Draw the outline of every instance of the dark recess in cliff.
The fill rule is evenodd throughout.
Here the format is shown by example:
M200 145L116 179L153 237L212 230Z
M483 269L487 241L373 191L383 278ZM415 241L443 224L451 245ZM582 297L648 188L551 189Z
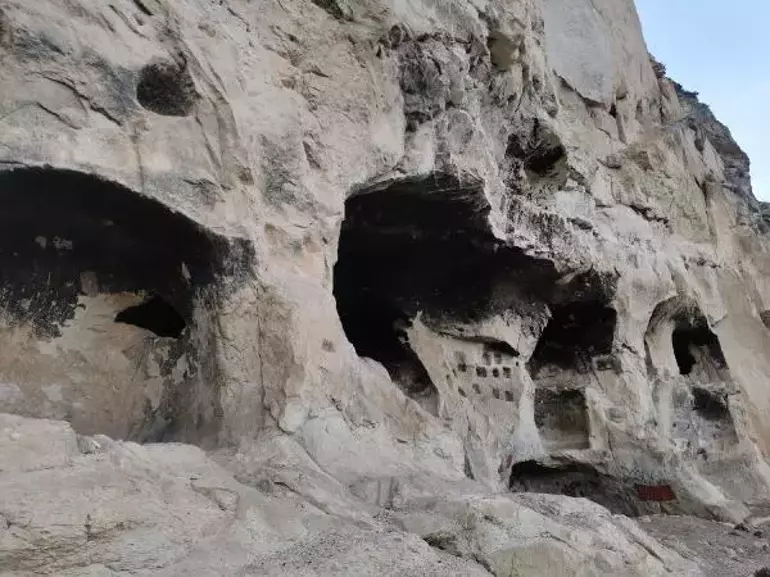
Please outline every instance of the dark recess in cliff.
M685 375L690 375L695 365L700 362L712 364L717 369L722 369L726 367L726 362L718 338L708 327L704 319L692 323L688 320L682 319L672 333L672 343L680 374Z
M55 336L62 323L73 317L79 295L85 292L82 282L83 274L93 275L97 285L91 289L103 293L133 292L158 294L183 317L189 320L196 291L204 286L215 284L218 276L228 272L231 247L227 240L209 233L192 221L157 202L116 184L77 172L49 169L18 169L0 173L0 196L6 207L0 216L0 253L3 305L12 318L33 325L41 335Z
M199 97L193 80L186 66L181 66L172 62L159 61L148 64L141 70L137 87L137 99L144 108L161 115L168 116L187 116L192 112Z
M186 326L186 322L171 304L156 294L140 305L129 307L116 315L115 322L133 325L148 330L161 337L179 338Z
M590 359L597 355L609 354L612 350L617 315L616 311L601 301L591 300L558 305L552 307L552 317L545 329L529 362L530 371L535 378L542 367L550 365L565 369L575 369L583 373L590 369Z
M524 461L514 465L510 476L509 487L512 492L528 492L566 495L572 497L582 497L602 505L613 513L635 517L650 511L644 504L640 503L633 484L624 481L602 473L590 465L578 463L572 463L550 466L533 461Z
M479 321L512 305L496 298L494 289L502 282L515 287L518 293L541 296L553 293L555 274L552 263L531 258L518 249L505 246L490 233L487 217L490 209L480 181L471 178L461 179L453 175L438 173L425 177L391 181L357 191L348 199L340 237L338 260L334 273L334 293L343 328L359 355L377 360L385 366L393 380L418 400L435 397L435 387L408 342L406 330L419 311L429 323L450 323Z
M109 312L117 323L130 324L176 340L154 348L156 340L146 341L147 351L153 354L165 387L157 410L148 410L142 422L133 423L127 437L141 442L183 438L195 440L199 431L215 429L220 371L216 347L215 317L222 298L251 275L254 248L243 239L230 239L210 232L187 217L144 195L90 174L50 168L20 168L0 172L0 199L5 205L0 217L0 302L5 330L29 330L38 341L60 337L64 327L94 331L92 322ZM72 378L65 358L53 357L51 368L62 367L55 381L65 384ZM110 348L116 341L105 337L103 355L132 354ZM136 302L143 298L146 302L122 310L109 308L123 301ZM176 363L185 356L184 371L176 371ZM83 358L82 371L88 373L90 360ZM103 297L94 310L90 298ZM98 324L96 331L109 331L108 325ZM138 387L145 376L136 374ZM82 318L76 314L81 308L86 312Z

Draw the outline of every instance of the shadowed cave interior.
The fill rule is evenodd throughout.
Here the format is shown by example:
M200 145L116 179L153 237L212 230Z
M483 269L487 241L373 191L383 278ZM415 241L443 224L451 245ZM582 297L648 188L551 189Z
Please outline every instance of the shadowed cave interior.
M517 463L512 467L509 483L509 487L512 492L529 492L566 495L572 497L582 497L602 505L613 513L634 517L656 511L657 507L644 502L639 499L635 485L630 482L607 475L599 471L591 465L579 463L568 463L550 466L532 460Z
M710 328L706 317L696 302L686 297L675 297L658 305L653 313L646 333L647 361L650 373L660 379L670 379L675 371L681 376L673 379L671 400L673 408L671 419L671 440L682 452L692 458L717 463L734 451L738 438L729 403L729 394L735 387L717 335Z
M491 235L487 221L489 207L480 181L461 182L455 175L435 174L427 177L413 178L374 186L356 192L348 199L340 236L338 260L334 270L334 293L340 318L346 334L360 356L372 358L385 366L394 382L419 401L435 398L436 390L424 366L410 346L406 331L419 311L424 321L442 324L479 322L505 305L497 301L494 288L505 280L515 278L518 291L534 294L548 292L554 281L553 264L526 256L518 249L507 247Z
M338 258L334 271L334 294L344 331L359 355L383 363L393 381L417 400L435 399L437 392L426 369L410 345L407 330L419 312L424 323L462 336L465 327L510 310L533 323L532 330L539 331L547 306L553 312L528 367L535 378L542 365L585 372L593 357L611 352L617 313L607 305L613 288L607 278L592 271L576 275L569 282L560 284L552 262L531 257L516 248L507 246L491 234L487 220L490 209L480 180L462 180L454 175L439 173L424 177L390 181L355 191L347 200L340 236ZM504 343L498 343L507 353L518 353Z
M73 317L79 295L89 292L108 293L153 293L145 306L145 317L176 313L173 332L177 335L181 332L180 324L191 315L196 289L212 283L223 268L223 259L228 250L226 241L207 233L192 221L154 201L115 184L76 172L47 169L25 169L0 172L0 194L6 201L6 208L0 215L0 256L4 307L11 319L34 325L37 331L48 336L57 334L62 324ZM123 316L120 322L140 318L136 310ZM152 324L146 319L141 324Z
M159 440L173 434L181 417L194 427L202 426L203 417L190 417L193 402L206 407L203 412L215 412L208 404L215 402L217 375L212 336L208 321L196 327L194 322L214 314L221 277L237 278L244 273L251 251L245 242L213 235L187 217L118 184L83 173L47 168L23 168L0 172L0 193L6 207L0 215L0 309L0 333L6 348L66 337L54 350L57 354L38 356L37 348L28 349L32 362L23 363L4 357L0 377L21 384L30 403L18 409L21 413L37 415L36 395L54 385L64 391L50 408L50 416L71 420L77 431L87 433L104 432L112 436L140 440ZM124 422L117 415L140 411L145 379L152 383L162 378L163 396L157 409L146 409L138 422ZM118 327L130 324L146 331L146 342L140 333L119 332ZM176 343L163 345L156 337L171 337ZM184 370L175 370L176 362L185 356ZM190 389L193 383L204 383L194 395ZM147 362L159 364L147 374Z
M712 365L715 370L723 370L727 365L718 338L709 328L705 318L697 318L692 320L688 319L680 319L672 334L672 344L680 375L690 375L697 363Z
M566 369L573 369L582 373L590 370L592 358L598 355L611 354L617 317L615 310L608 306L601 300L594 299L553 305L551 318L541 336L528 365L534 379L543 367L550 366Z
M573 389L553 390L545 388L537 388L535 392L535 422L544 443L549 450L572 449L589 449L590 425L585 394L582 389Z
M119 312L115 318L115 322L133 325L148 330L161 337L179 338L186 327L186 322L178 312L168 302L158 295L154 295L141 304L129 307Z

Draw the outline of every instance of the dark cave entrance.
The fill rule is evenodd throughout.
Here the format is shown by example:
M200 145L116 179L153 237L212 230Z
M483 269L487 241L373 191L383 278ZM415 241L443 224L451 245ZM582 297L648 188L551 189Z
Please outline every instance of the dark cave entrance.
M0 172L0 198L7 203L0 217L0 259L4 306L14 320L34 325L37 331L48 336L55 335L63 323L72 318L79 295L89 292L110 293L151 293L177 311L180 317L189 320L197 291L214 283L216 276L223 271L225 257L229 251L225 240L209 234L184 216L117 184L76 172L48 169L25 169Z
M183 317L175 310L173 306L160 296L155 295L141 304L129 307L119 312L115 318L115 322L133 325L148 330L161 337L179 338L186 327L186 323Z
M582 373L588 372L591 367L591 358L600 355L611 354L617 318L616 311L601 300L587 300L552 306L552 316L541 336L529 363L529 369L535 379L544 367L563 369L572 369Z
M185 379L203 379L212 385L208 402L214 402L217 371L210 346L199 347L208 337L192 339L186 327L194 328L194 311L214 309L222 276L238 276L251 252L245 244L212 234L185 216L116 183L74 171L45 168L24 168L0 172L0 198L6 202L0 217L0 299L3 311L0 334L7 344L18 342L23 332L42 343L70 335L67 347L87 346L102 353L90 354L76 362L67 354L32 359L33 370L5 357L0 365L0 377L23 383L31 399L52 380L67 388L75 403L60 410L82 434L102 432L123 438L158 440L174 433L180 419L197 420L184 412L191 409L162 401L159 410L167 424L163 432L149 439L144 426L151 427L153 418L142 406L137 411L145 422L118 422L111 417L107 390L117 390L123 404L139 403L131 389L141 390L142 371L130 364L161 355L168 356L160 365L160 376L167 386L189 386L182 382L172 382L173 363L183 355L189 356ZM152 354L137 348L141 333L129 334L109 327L133 325L162 337L173 337L178 343ZM35 409L20 407L19 412L36 416ZM84 408L92 399L99 407ZM168 400L179 392L169 391Z
M345 216L340 233L338 259L334 272L334 295L344 331L360 356L371 358L383 364L394 382L427 407L435 407L437 391L422 363L409 343L406 330L419 312L430 322L453 321L471 323L484 319L498 306L493 290L503 278L514 278L518 290L535 294L551 287L554 275L551 263L526 256L518 249L506 247L490 233L487 219L490 209L480 181L472 179L464 181L453 175L438 173L429 176L392 181L357 191L345 202Z
M721 394L698 387L693 387L692 391L693 397L693 408L704 420L721 422L731 423L731 417L728 406L727 395Z
M672 333L672 344L680 375L690 376L697 364L708 364L718 371L726 368L726 362L718 338L710 329L704 318L697 318L693 320L680 320Z
M703 383L718 382L730 380L729 371L718 337L711 329L707 319L696 302L689 298L679 295L661 303L656 307L651 316L645 336L648 369L655 374L663 374L664 370L673 372L675 368L678 373L692 382ZM677 363L674 367L671 363L672 359Z
M617 317L616 311L608 305L610 295L614 290L612 280L588 273L584 278L573 279L573 287L583 290L571 290L568 286L557 297L556 304L551 305L551 317L541 335L527 365L531 377L535 385L535 422L543 444L547 451L582 450L590 449L591 425L589 409L585 391L602 372L616 369L615 360L612 356Z
M670 379L677 371L680 376L670 383L673 410L670 423L672 442L687 456L707 461L714 467L733 451L739 439L730 408L729 395L735 387L717 335L710 328L706 317L695 301L682 295L660 303L653 311L645 337L648 371L658 379Z
M611 476L602 473L590 465L579 463L571 463L549 466L533 461L523 461L512 466L508 488L513 492L526 492L554 494L586 498L603 506L613 513L636 517L647 512L644 505L640 503L633 485Z

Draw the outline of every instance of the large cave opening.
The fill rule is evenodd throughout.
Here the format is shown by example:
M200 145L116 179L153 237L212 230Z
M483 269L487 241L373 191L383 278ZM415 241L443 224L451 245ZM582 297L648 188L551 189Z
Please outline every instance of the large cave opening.
M564 495L572 497L582 497L598 503L614 513L634 517L649 511L642 503L637 496L634 485L621 479L604 474L591 465L580 463L569 463L554 465L547 465L532 460L516 463L512 468L509 481L509 487L512 492L527 492Z
M544 447L550 452L591 449L591 422L586 389L605 378L605 372L618 373L617 360L613 355L617 313L609 304L614 288L614 279L589 272L577 276L569 283L563 284L549 307L551 315L527 364L528 369L535 386L535 422Z
M340 233L338 259L334 272L334 295L344 331L360 356L371 358L383 364L394 382L427 408L435 407L436 387L409 341L407 330L418 314L423 321L435 324L479 322L501 306L496 288L507 279L520 292L542 293L553 285L552 263L527 257L518 249L508 247L492 236L487 220L490 209L481 181L467 177L463 179L451 174L437 173L428 176L408 178L367 187L352 194L345 203L345 216Z
M221 270L228 243L208 233L183 215L117 184L76 172L48 169L25 169L0 172L0 197L7 205L0 215L0 259L5 311L9 318L28 323L44 334L55 334L66 321L73 317L78 295L90 290L104 293L153 292L167 301L184 317L190 318L196 289L212 283Z
M209 327L200 326L204 304L213 302L220 276L235 272L234 254L246 254L225 238L210 233L189 218L120 185L85 173L47 168L24 168L0 172L0 200L6 206L0 215L0 376L18 390L9 409L26 415L69 419L80 433L105 433L117 437L147 440L147 428L155 428L155 439L172 433L186 408L165 404L171 388L188 388L188 399L195 397L215 413L215 390L203 401L194 380L215 379L211 349L205 344ZM160 433L153 415L162 409L166 425Z

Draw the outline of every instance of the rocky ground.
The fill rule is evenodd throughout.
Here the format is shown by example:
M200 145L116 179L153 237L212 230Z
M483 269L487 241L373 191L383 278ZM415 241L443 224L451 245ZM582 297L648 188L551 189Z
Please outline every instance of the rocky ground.
M685 558L699 565L705 575L732 577L751 576L762 569L770 566L770 526L761 523L748 525L740 524L738 526L690 517L659 515L638 519L640 527L662 544L677 552Z
M300 448L283 438L268 440L250 452L218 452L209 457L198 448L182 444L143 445L113 441L106 437L78 437L66 423L0 415L0 575L7 577L46 575L65 577L188 576L201 577L290 576L319 577L372 575L421 577L434 575L519 577L549 575L700 575L696 565L647 535L632 519L614 515L590 501L554 495L491 493L475 483L438 478L373 478L357 487L345 487L320 469Z

